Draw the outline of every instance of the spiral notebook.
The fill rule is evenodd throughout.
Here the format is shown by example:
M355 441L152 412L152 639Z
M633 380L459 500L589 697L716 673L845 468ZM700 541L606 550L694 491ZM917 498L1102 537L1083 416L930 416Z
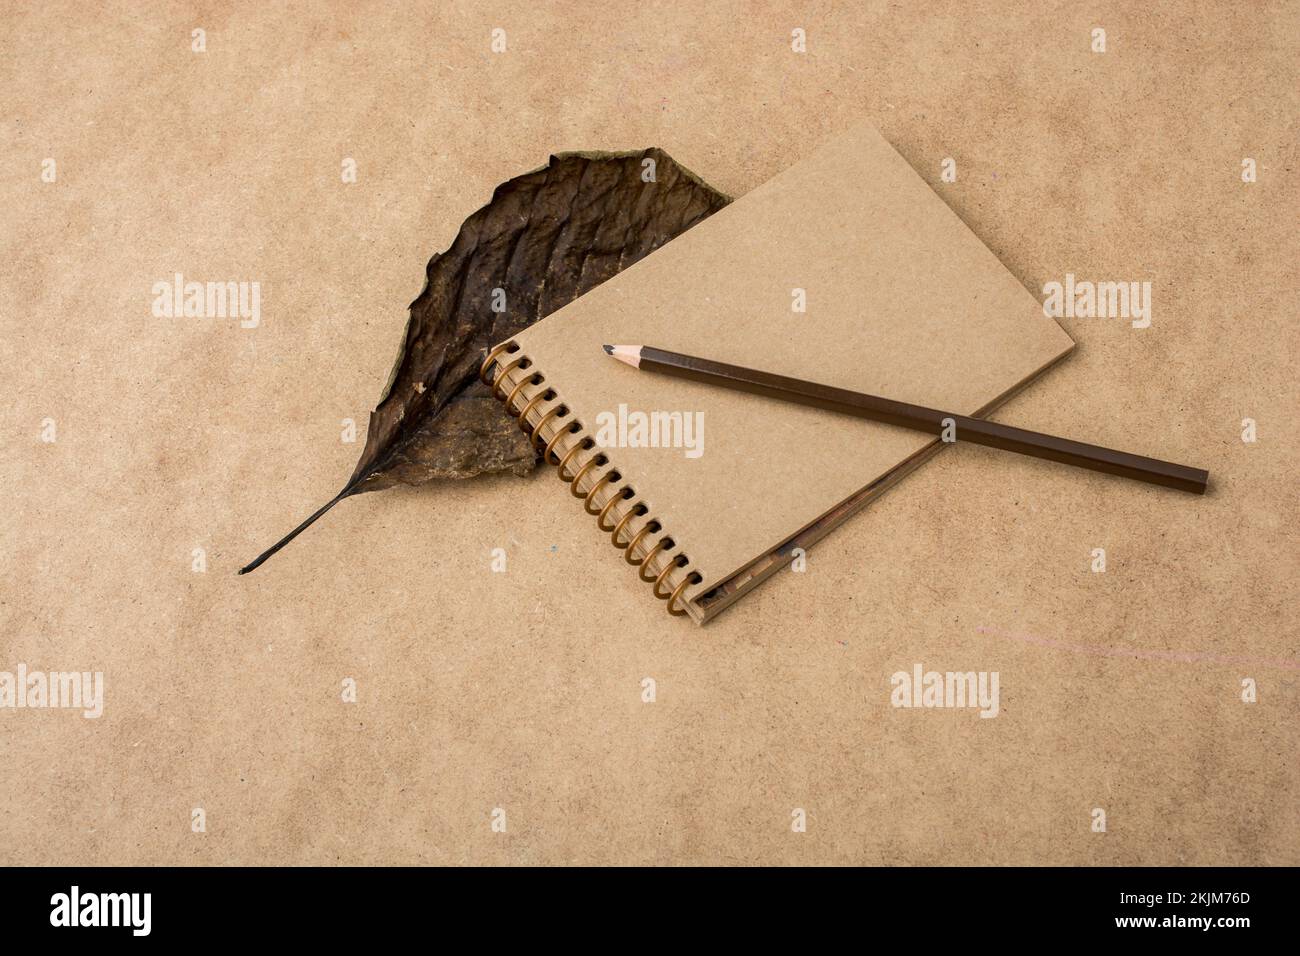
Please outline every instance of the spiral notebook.
M609 359L602 343L644 344L969 415L980 415L1074 347L1068 335L872 126L863 123L828 141L804 159L632 266L491 351L482 372L577 498L598 536L622 553L592 541L600 560L622 560L671 611L703 623L768 579L938 448L938 440L925 434L635 370ZM790 600L800 592L786 581Z

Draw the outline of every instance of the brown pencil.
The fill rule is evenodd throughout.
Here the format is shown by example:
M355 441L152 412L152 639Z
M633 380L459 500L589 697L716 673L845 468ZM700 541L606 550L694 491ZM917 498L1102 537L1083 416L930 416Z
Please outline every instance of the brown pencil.
M612 357L633 367L904 427L953 440L961 440L1203 495L1208 485L1208 471L961 415L682 354L647 346L627 345L602 346Z

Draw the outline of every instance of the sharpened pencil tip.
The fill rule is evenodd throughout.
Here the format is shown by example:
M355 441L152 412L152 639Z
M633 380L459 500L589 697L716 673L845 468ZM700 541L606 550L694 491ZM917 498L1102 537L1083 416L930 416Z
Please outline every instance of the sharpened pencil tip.
M608 344L604 344L602 347L606 354L612 355L614 347Z

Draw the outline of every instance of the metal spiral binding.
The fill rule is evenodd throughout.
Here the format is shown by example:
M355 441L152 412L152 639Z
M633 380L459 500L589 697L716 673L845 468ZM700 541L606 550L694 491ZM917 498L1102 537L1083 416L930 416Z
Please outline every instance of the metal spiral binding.
M654 596L666 602L669 614L682 617L688 613L679 605L687 588L704 580L702 575L691 567L691 563L611 460L598 449L582 423L570 417L570 410L514 340L508 340L489 350L479 372L480 380L491 389L493 396L504 403L546 462L557 469L557 477L569 484L572 495L583 500L583 509L596 518L599 529L607 534L629 564L637 567L641 580L651 583ZM494 364L498 367L494 376L489 374Z

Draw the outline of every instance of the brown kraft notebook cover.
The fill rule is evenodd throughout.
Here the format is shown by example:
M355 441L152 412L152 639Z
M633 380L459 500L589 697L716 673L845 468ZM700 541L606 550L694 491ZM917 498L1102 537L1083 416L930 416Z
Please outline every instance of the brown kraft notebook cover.
M630 369L607 358L602 343L644 344L968 415L980 415L1074 347L1068 335L872 126L863 122L824 144L811 155L574 302L516 336L488 373L550 454L591 512L661 599L702 623L744 595L939 447L939 440L916 432ZM646 182L646 201L654 201L655 182Z

